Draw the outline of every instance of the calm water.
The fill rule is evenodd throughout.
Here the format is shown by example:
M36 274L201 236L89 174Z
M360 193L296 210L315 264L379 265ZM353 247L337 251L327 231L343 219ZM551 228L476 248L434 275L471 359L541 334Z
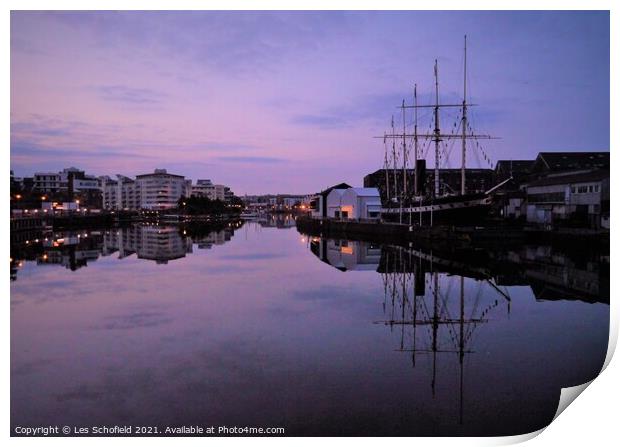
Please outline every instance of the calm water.
M435 252L305 236L280 221L280 229L251 223L214 232L150 226L51 235L12 246L11 321L11 426L60 425L211 425L285 427L287 435L508 435L533 431L549 423L556 410L561 388L591 380L601 368L607 348L609 316L608 257L571 258L542 246L489 255L446 257Z

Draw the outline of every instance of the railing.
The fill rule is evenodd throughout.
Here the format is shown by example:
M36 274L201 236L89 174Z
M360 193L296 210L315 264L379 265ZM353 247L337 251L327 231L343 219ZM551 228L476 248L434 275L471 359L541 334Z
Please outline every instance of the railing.
M339 222L362 223L376 224L381 222L381 219L379 217L375 218L354 218L332 217L321 217L320 220L326 220Z

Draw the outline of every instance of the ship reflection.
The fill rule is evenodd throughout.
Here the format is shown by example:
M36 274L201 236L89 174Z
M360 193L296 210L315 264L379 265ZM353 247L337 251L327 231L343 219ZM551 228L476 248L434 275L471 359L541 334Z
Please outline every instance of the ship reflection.
M182 258L193 252L195 243L198 249L210 249L216 245L221 245L231 240L235 230L243 226L241 220L217 228L192 225L188 226L160 225L141 224L118 228L101 230L59 231L31 234L26 238L22 237L11 244L10 280L16 280L18 270L24 266L26 262L35 262L39 266L58 265L74 271L104 256L114 256L121 259L134 255L139 259L147 260L162 264Z
M378 272L383 288L383 318L373 322L385 326L398 337L396 351L408 354L414 370L421 356L426 357L422 364L432 370L427 372L433 400L437 391L438 370L442 365L449 371L455 371L458 376L458 414L459 424L463 424L465 361L467 356L475 353L475 332L490 321L507 319L510 315L512 300L507 286L529 286L536 300L564 299L609 303L608 284L608 257L602 256L576 260L565 254L555 252L549 247L522 247L516 251L488 252L439 253L419 248L377 244L368 242L310 237L309 246L312 253L322 261L341 271L369 270Z
M500 306L509 314L511 300L509 294L498 287L491 278L482 279L478 277L474 278L473 285L474 293L466 293L465 276L449 274L434 262L436 258L420 251L398 247L385 248L379 271L383 282L384 294L383 308L385 319L374 323L389 326L391 331L398 330L400 334L400 344L396 351L410 353L412 366L416 368L416 355L432 355L432 369L430 386L435 399L437 380L438 356L456 356L458 360L458 389L459 423L463 425L464 377L464 357L475 352L471 347L474 332L477 327L489 321L488 316ZM494 293L483 293L483 289L490 286Z
M407 253L397 258L407 272L421 271L423 268L485 281L499 292L499 286L529 286L537 300L576 300L593 303L609 304L609 255L598 252L585 253L581 251L577 253L561 251L551 246L521 246L517 248L501 250L479 250L439 251L426 247L401 247L381 244L372 242L322 238L317 236L308 236L309 248L320 260L341 271L358 270L374 270L380 273L384 271L388 261L394 263L394 253ZM410 258L422 264L418 267L408 264Z

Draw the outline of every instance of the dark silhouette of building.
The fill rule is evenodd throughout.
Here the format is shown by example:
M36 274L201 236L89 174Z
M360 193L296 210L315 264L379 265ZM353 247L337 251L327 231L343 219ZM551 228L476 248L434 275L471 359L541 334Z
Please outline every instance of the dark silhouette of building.
M382 203L386 203L388 195L386 193L388 185L390 189L390 197L395 197L394 185L397 185L398 196L402 192L404 187L403 170L381 169L365 176L363 182L365 188L378 188L380 192ZM466 169L465 188L466 194L478 193L487 191L495 185L495 177L493 169ZM459 194L461 189L461 169L441 169L439 174L440 182L440 195L451 194ZM432 195L434 186L434 170L425 170L425 181L419 183L425 188L420 194L428 196ZM408 195L413 195L415 178L415 169L407 169L405 172ZM386 172L389 177L386 182Z
M532 173L536 174L545 173L583 170L610 169L610 152L540 152L537 157L532 168Z

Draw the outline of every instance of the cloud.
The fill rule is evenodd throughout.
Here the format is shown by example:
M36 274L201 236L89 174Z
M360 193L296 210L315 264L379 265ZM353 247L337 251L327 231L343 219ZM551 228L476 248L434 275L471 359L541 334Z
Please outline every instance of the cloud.
M128 11L118 12L107 11L103 12L58 12L38 14L91 36L94 46L101 49L114 50L127 54L130 48L140 48L131 55L147 61L154 57L165 57L180 64L189 64L219 72L234 78L252 78L277 71L281 61L302 57L303 53L319 51L324 43L337 41L345 35L356 30L349 13L334 11L327 12L314 11L292 12L244 11ZM21 13L26 16L36 13Z
M197 149L203 149L215 151L220 151L224 152L233 151L253 151L262 148L258 146L241 142L234 142L212 141L206 141L192 146Z
M161 154L167 154L179 147L175 142L161 141L150 135L143 137L129 133L138 129L143 132L141 125L127 125L96 123L88 123L83 121L51 117L38 114L29 114L18 118L11 116L11 161L14 169L34 168L50 169L52 165L67 165L86 162L86 167L99 166L98 160L154 160ZM29 175L33 172L23 172ZM43 167L47 164L48 168Z
M324 129L337 129L350 128L360 124L365 123L376 125L382 124L389 125L391 114L395 115L401 111L397 108L402 102L404 98L408 104L411 102L406 93L399 92L381 94L361 95L341 104L329 107L310 114L301 114L293 115L290 121L293 124Z
M120 85L103 85L103 86L94 87L100 98L106 101L118 102L137 105L149 105L159 104L165 99L166 95L160 92L151 89L143 88L137 88Z
M317 127L324 129L340 129L350 127L352 127L352 123L348 118L341 116L336 116L327 111L322 114L310 115L312 114L304 114L296 115L291 118L291 123L304 126Z
M17 52L26 54L31 55L35 55L38 56L47 54L39 48L38 48L31 42L23 38L11 37L10 44L11 48L11 52Z
M283 158L264 156L221 156L214 158L217 160L222 162L239 163L251 163L270 164L287 163L289 160Z
M43 146L66 146L83 147L85 142L92 144L93 141L101 142L119 133L122 126L106 124L90 124L82 121L58 118L54 118L34 113L18 118L11 116L11 142L12 146L22 142L28 142L34 145Z
M80 149L47 148L39 147L33 144L25 142L11 145L11 156L36 157L65 158L68 162L73 159L78 158L96 158L100 159L109 158L146 158L151 159L155 157L144 154L136 154L114 150L109 150L106 148L100 148L99 150L91 151Z

